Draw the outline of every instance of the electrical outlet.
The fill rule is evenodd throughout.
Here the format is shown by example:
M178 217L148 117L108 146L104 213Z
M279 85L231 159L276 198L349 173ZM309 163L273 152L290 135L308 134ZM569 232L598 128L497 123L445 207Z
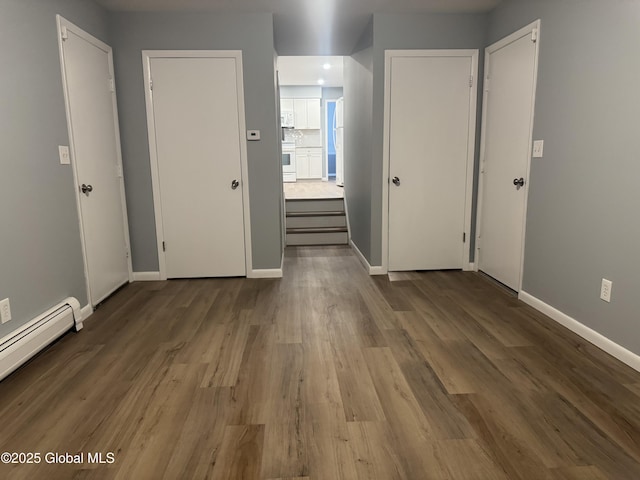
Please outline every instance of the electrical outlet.
M543 156L543 151L544 141L542 140L537 140L533 142L533 158L542 158Z
M60 164L65 165L71 164L70 163L70 156L69 147L60 145L59 147L58 145L59 153L59 158Z
M0 302L0 320L2 324L3 324L11 320L11 312L9 298L7 298L1 301Z
M602 280L601 287L600 298L606 302L610 302L611 300L612 281L603 278Z

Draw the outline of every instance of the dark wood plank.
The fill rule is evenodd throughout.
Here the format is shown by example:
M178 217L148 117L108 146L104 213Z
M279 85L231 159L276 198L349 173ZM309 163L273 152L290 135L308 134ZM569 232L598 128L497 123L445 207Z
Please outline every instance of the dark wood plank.
M167 478L346 479L637 480L640 476L640 374L519 301L515 295L478 274L466 272L409 272L371 278L347 246L287 248L282 279L221 278L136 283L126 286L104 302L79 333L68 333L0 384L0 451L115 452L114 465L70 464L0 465L0 478L102 479Z

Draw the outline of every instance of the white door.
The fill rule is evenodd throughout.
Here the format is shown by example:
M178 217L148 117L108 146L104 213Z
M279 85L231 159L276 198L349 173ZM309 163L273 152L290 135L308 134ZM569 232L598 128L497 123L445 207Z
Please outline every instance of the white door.
M111 48L62 18L58 16L61 44L61 56L71 148L75 176L79 190L79 208L90 304L94 306L122 285L129 281L130 267L128 256L128 239L117 115L114 86Z
M468 251L465 247L470 201L469 181L472 173L475 107L475 92L473 78L476 68L477 52L458 55L442 51L407 56L390 54L387 64L390 74L389 97L389 219L389 271L444 269L461 269L468 261Z
M158 235L163 247L161 253L161 276L168 278L240 276L246 275L245 248L245 218L243 193L244 186L241 162L244 140L244 118L240 116L240 98L242 81L240 67L241 58L235 56L203 57L153 56L153 52L144 52L148 57L148 70L152 83L152 89L147 91L147 101L151 100L150 137L151 148L155 150L157 182L154 192L160 198L156 208L160 210Z
M485 72L485 94L483 124L484 142L481 171L481 189L478 236L478 268L515 291L520 289L528 173L529 169L537 58L537 28L535 24L487 48Z

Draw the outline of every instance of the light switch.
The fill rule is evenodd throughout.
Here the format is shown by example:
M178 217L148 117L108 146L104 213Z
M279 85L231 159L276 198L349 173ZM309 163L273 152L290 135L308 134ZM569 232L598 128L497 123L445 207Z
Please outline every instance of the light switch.
M70 158L69 147L60 145L58 148L59 148L59 154L60 164L65 165L71 164L70 163Z
M256 141L260 140L260 130L248 130L247 133L247 140L252 141Z
M543 156L543 147L544 141L542 140L538 140L533 142L533 158L542 158Z

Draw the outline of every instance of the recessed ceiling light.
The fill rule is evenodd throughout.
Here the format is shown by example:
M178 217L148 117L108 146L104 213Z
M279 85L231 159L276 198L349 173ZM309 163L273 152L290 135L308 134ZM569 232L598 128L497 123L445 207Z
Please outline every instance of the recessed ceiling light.
M317 83L320 85L324 85L325 81L324 79L318 79Z
M324 64L323 65L323 69L328 70L331 68L331 64L327 63L326 63Z

